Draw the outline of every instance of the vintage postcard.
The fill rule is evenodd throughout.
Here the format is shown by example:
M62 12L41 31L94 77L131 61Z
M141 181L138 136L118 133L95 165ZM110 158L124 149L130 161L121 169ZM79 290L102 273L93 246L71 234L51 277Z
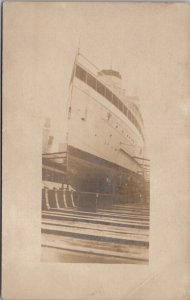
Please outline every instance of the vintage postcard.
M190 299L190 238L189 166L190 142L189 136L190 98L189 82L190 76L190 5L185 3L51 2L7 2L3 4L2 54L3 122L3 219L2 291L4 299L124 299L139 300L144 299L173 300Z
M124 64L126 48L123 48L121 53L118 57L112 56L114 48L110 47L106 52L107 58L98 57L102 67L99 68L82 53L82 37L71 67L68 63L71 53L65 54L66 61L62 68L72 70L71 74L64 72L65 81L69 82L67 98L60 99L60 106L54 106L54 113L58 122L58 128L54 128L50 117L45 119L43 130L42 161L42 261L71 262L124 263L148 264L149 232L149 213L150 161L147 157L145 132L140 100L138 95L130 95L130 91L124 89L124 83L127 87L127 65ZM90 47L87 53L95 59L96 53L100 55L98 42L100 35L94 42L97 46ZM119 68L126 76L123 80ZM89 34L88 26L83 32ZM73 38L68 35L68 44ZM61 109L63 116L58 116ZM109 58L115 62L110 63Z

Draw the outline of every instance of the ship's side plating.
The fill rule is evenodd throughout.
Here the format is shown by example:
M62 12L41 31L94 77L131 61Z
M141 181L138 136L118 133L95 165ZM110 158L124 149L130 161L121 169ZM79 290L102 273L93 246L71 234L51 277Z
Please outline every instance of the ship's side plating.
M79 62L79 54L76 60L74 66L70 89L70 96L68 106L68 124L67 147L67 180L73 189L82 192L107 193L110 194L130 194L130 197L142 197L144 192L144 175L143 160L139 162L136 158L144 158L145 144L143 132L143 122L138 107L129 100L122 91L120 84L121 78L118 72L111 70L105 70L96 74Z

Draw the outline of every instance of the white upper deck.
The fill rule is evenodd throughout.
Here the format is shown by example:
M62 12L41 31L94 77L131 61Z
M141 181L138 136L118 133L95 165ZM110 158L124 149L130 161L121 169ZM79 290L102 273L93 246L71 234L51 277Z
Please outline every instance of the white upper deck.
M104 97L114 105L135 127L138 131L144 140L143 127L143 120L139 110L137 98L135 97L128 97L125 95L125 91L122 87L122 82L120 73L114 70L103 70L101 71L85 57L81 54L78 54L74 66L71 81L72 83L74 76L75 76L93 89Z

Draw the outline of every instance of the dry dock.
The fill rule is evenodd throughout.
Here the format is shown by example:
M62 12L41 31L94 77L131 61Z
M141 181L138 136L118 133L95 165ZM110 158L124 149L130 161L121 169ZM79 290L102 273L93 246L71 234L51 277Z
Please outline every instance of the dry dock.
M136 204L131 204L114 205L112 209L106 210L99 209L95 212L88 212L77 210L74 208L65 208L42 210L42 261L56 262L101 263L123 263L148 264L149 232L149 210L148 205Z

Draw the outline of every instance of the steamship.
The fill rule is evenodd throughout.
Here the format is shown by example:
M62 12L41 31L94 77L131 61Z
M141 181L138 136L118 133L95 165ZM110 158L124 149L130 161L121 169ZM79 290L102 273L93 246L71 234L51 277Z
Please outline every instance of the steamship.
M55 152L48 151L47 146L43 154L43 181L57 182L64 188L65 186L74 191L81 193L103 194L119 196L125 195L125 199L129 198L137 201L145 196L144 191L146 181L145 154L145 148L144 125L137 97L128 97L122 86L122 79L121 75L118 71L111 69L106 69L100 70L83 55L77 52L72 72L69 89L69 96L67 106L67 128L66 139L61 151ZM52 137L47 135L46 129L46 145L51 144Z

